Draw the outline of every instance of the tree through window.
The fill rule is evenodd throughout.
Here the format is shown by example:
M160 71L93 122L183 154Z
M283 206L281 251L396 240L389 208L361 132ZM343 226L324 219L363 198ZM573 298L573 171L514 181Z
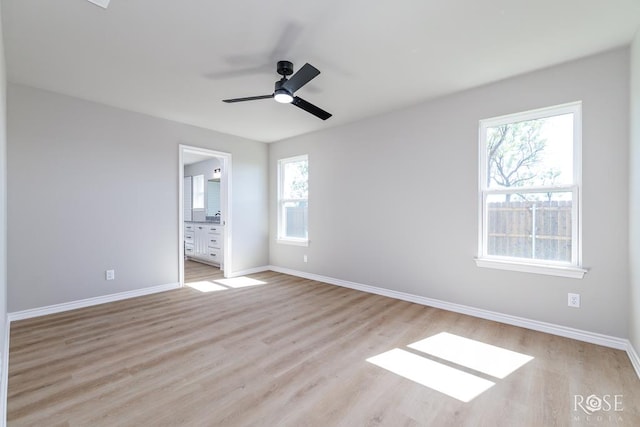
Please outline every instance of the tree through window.
M305 154L304 156L282 159L278 161L278 240L284 242L302 244L306 244L308 239L308 158Z
M580 173L579 175L581 110L579 102L566 105L484 120L480 121L480 225L479 259L501 258L538 264L554 264L578 266L580 262L579 221Z

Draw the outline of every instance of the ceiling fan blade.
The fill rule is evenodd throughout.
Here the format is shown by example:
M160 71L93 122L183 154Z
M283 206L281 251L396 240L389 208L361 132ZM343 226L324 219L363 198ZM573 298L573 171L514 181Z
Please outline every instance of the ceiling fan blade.
M310 113L323 120L330 118L333 115L312 104L299 97L295 96L291 104L292 104Z
M320 71L311 65L306 63L303 67L294 74L284 83L282 87L288 90L292 94L320 74Z
M242 98L226 99L222 101L226 103L231 103L248 101L264 99L273 98L274 94L269 94L271 95L266 95L247 97Z

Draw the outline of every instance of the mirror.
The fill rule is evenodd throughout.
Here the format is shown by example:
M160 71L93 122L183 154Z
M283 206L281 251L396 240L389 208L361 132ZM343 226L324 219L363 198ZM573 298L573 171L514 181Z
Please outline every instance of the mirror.
M212 179L207 181L207 198L206 217L220 217L221 213L220 194L220 179Z

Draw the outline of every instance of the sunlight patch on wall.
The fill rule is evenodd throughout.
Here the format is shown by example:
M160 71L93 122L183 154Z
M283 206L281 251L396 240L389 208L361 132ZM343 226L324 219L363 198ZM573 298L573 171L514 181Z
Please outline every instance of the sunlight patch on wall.
M87 0L90 2L106 9L108 6L110 2L110 0Z

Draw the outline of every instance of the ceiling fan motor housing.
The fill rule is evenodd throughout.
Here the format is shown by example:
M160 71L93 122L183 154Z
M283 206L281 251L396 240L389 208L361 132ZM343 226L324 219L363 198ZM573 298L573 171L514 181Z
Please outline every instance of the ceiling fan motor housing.
M282 87L283 85L287 80L283 79L275 82L274 93L280 93L285 92L290 94L291 95L293 94L285 88Z
M287 76L293 74L293 63L289 61L278 61L277 64L277 73L283 76Z

